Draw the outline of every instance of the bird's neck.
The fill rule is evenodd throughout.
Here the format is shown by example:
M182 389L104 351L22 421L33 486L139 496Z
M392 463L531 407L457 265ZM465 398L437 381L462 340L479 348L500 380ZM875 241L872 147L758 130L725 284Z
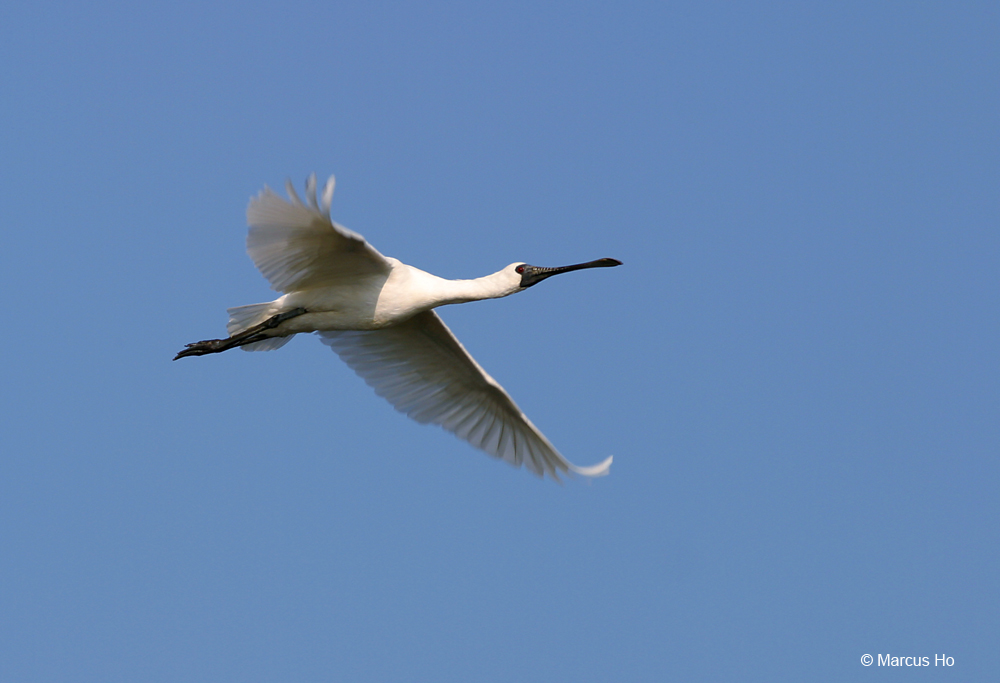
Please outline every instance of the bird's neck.
M396 320L405 320L420 312L441 306L506 296L519 290L518 280L503 271L485 277L468 280L447 280L391 259L393 267L392 273L379 294L375 318L384 325Z
M438 305L461 303L507 296L517 291L518 287L513 282L508 282L504 272L500 272L480 278L465 280L453 280L439 279L437 285Z

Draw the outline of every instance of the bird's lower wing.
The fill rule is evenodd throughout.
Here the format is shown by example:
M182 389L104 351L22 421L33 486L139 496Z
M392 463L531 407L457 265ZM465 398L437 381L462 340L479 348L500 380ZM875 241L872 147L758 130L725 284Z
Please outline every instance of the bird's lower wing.
M478 448L515 466L524 466L539 476L547 474L558 480L559 472L595 476L607 474L612 458L592 467L578 467L567 461L521 411L504 389L478 365L434 311L426 311L399 325L375 331L322 331L318 333L365 382L397 409L418 422L437 424Z
M316 178L313 174L306 183L307 204L301 201L290 183L285 185L290 199L284 199L267 187L250 201L247 211L248 224L247 251L257 267L276 291L285 292L326 286L354 280L367 275L388 273L391 268L385 258L359 235L330 220L330 207L335 179L329 178L319 203L316 196Z

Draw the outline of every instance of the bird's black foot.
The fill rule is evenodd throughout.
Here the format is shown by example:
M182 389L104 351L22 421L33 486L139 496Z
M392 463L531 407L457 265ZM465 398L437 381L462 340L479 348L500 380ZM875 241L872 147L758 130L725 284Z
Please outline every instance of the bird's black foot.
M188 344L175 356L174 360L189 356L197 356L221 352L235 347L242 346L269 338L270 337L262 332L276 327L287 320L306 313L306 309L300 307L287 312L275 315L263 322L226 339L205 340Z
M232 347L229 343L231 339L215 339L213 340L206 340L188 344L175 356L174 360L189 356L197 356L220 352Z

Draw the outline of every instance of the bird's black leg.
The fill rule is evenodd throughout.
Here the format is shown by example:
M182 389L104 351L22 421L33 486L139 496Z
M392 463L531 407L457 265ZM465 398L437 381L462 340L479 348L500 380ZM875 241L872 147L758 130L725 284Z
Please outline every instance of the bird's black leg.
M300 307L287 312L275 315L263 322L226 339L205 340L189 344L175 356L174 360L189 356L197 356L221 352L235 347L242 346L269 338L264 332L276 327L285 321L306 313L306 309Z

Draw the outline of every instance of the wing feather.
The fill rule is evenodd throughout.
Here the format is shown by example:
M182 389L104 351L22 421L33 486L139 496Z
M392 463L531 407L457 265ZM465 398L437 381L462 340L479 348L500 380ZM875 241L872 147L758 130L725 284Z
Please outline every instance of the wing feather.
M507 393L468 353L435 312L431 310L419 314L399 325L375 331L319 331L319 336L370 386L397 409L419 422L437 424L478 448L515 466L523 465L538 476L548 475L556 479L567 473L600 476L608 472L612 458L592 467L580 468L566 460L524 414Z
M322 207L317 203L315 174L307 182L307 204L303 203L290 182L285 185L290 199L285 200L267 187L250 201L247 211L249 230L247 240L248 254L275 291L284 292L327 286L374 274L387 274L391 268L387 260L358 234L330 221L329 210L334 181L332 176L324 189Z

